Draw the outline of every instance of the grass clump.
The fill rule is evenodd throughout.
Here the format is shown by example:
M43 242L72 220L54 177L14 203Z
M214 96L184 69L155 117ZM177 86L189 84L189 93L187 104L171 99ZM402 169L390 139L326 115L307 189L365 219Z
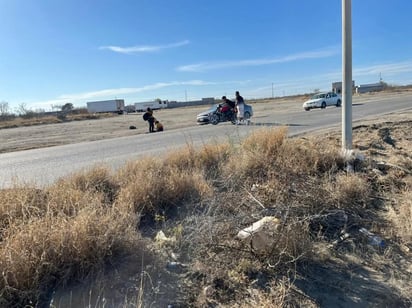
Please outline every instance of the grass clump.
M146 215L153 216L157 214L164 215L172 212L182 205L192 202L196 203L211 193L211 188L207 182L199 171L194 171L195 166L188 168L180 168L184 164L188 164L187 157L183 154L180 160L175 156L176 162L164 161L157 159L151 159L149 158L134 162L129 163L122 169L118 172L117 177L121 187L116 204L119 207L124 207L129 208L138 215Z

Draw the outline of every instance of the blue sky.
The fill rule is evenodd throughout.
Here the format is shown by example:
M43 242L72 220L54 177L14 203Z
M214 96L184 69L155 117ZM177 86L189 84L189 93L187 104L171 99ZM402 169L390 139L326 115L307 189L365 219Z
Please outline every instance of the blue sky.
M7 102L12 109L23 103L29 108L50 110L52 105L61 105L69 102L78 107L86 106L87 101L123 98L127 104L160 98L181 101L226 95L232 98L237 89L247 99L267 97L279 96L310 92L315 89L326 90L331 89L331 82L342 80L341 0L289 0L285 1L265 0L248 1L213 0L0 0L0 73L0 101ZM410 19L412 0L353 0L352 5L353 61L353 78L357 85L378 82L380 77L389 84L400 85L412 84L412 23Z

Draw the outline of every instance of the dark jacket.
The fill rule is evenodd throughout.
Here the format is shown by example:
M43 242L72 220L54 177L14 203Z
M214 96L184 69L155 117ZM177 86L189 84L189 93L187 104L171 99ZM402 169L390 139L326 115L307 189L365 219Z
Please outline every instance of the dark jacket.
M236 105L235 102L228 99L226 99L225 102L227 104L232 108L235 108Z

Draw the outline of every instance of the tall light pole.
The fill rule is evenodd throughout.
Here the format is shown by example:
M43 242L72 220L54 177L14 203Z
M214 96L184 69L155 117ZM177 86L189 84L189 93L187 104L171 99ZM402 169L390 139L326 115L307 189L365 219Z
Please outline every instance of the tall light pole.
M274 84L272 81L272 98L274 98Z
M352 150L352 77L352 29L351 6L351 0L342 0L342 82L343 95L342 124L342 146L343 150Z

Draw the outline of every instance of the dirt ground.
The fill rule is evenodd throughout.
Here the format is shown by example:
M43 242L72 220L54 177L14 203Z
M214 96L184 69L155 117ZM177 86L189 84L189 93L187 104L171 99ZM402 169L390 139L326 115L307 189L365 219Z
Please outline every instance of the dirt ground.
M143 134L148 131L148 124L142 120L142 113L129 113L131 114L117 115L112 117L93 120L74 121L55 124L40 125L3 129L0 130L0 136L2 141L0 145L0 153L24 150L45 147L106 139ZM203 107L184 108L155 111L155 115L164 125L167 130L196 125L196 115L208 107L202 106ZM137 129L129 129L130 126L135 126Z
M372 177L376 176L382 178L382 187L375 187L376 192L382 191L386 209L381 213L383 221L395 226L393 230L382 225L377 228L381 230L381 235L390 241L380 255L376 255L370 260L360 258L354 255L338 253L332 257L321 267L308 268L307 273L311 280L297 280L296 285L317 300L321 307L411 307L412 301L412 236L403 239L397 248L393 244L400 240L402 236L399 226L400 222L408 220L408 231L412 226L412 212L410 206L402 221L401 207L411 203L404 198L410 199L412 188L412 112L394 114L353 124L353 148L367 160L373 162L377 169L371 169L368 176ZM318 135L326 141L339 146L341 141L341 136L335 132L331 132ZM391 170L392 175L380 173L379 168L383 170ZM335 271L338 264L347 270L340 272ZM399 301L400 296L408 299L408 304ZM318 247L319 256L322 256L322 247Z

